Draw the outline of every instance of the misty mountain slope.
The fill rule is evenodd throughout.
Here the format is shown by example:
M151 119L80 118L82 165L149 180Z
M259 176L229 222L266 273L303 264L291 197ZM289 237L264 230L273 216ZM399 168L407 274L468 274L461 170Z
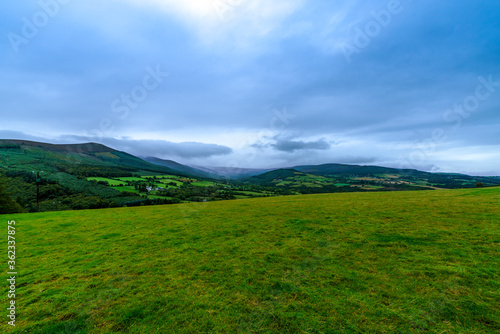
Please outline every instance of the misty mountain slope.
M197 166L196 168L207 172L216 174L223 178L228 179L238 180L257 175L265 173L273 169L258 169L250 168L228 167L205 167Z
M397 169L377 166L368 166L352 165L340 164L330 163L332 164L312 165L294 166L293 169L307 173L319 175L358 175L362 176L378 174L391 173L399 173L402 171Z
M171 160L167 160L154 157L145 157L144 160L157 165L166 167L179 172L187 174L193 176L205 178L222 179L223 177L216 173L207 172L207 171L181 164Z

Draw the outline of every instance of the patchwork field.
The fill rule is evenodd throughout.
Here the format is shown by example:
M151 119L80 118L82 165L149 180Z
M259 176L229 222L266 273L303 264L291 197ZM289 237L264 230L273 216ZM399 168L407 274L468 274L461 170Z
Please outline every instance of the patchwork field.
M93 181L100 182L98 181L106 182L111 186L123 186L127 184L126 182L115 179L100 177L90 177L86 179L89 181Z
M180 198L179 193L186 189L183 186L202 188L197 190L199 198L207 200L219 199L235 199L233 198L243 199L253 197L262 197L276 194L269 191L246 191L242 189L255 188L245 185L241 185L218 182L165 174L151 173L143 173L142 175L131 177L118 177L114 178L94 177L88 177L86 181L94 181L118 191L131 193L137 195L143 195L150 199L171 199L175 196ZM231 191L231 196L227 197L220 196L219 190L226 192ZM178 194L174 192L169 193L163 190L179 190ZM182 201L187 202L187 195L182 197ZM196 191L191 191L191 196Z
M500 328L500 187L463 190L306 195L145 207L3 215L2 239L7 247L7 220L16 220L17 300L16 328L7 325L5 296L0 333L375 333L497 333Z

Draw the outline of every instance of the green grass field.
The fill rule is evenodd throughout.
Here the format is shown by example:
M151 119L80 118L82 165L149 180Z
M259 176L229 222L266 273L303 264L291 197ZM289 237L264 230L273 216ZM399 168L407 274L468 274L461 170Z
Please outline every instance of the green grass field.
M126 182L114 180L114 179L99 177L90 177L86 179L89 181L93 180L98 182L99 181L104 181L109 183L109 185L114 186L121 186L126 185Z
M138 191L132 186L118 186L113 189L115 189L119 191L124 191L138 193Z
M175 183L176 185L176 187L180 187L183 183L183 182L172 179L167 178L159 180L159 183L163 186L170 183ZM172 187L171 185L170 187Z
M208 187L212 186L212 187L217 185L218 184L210 181L196 181L198 182L194 182L191 184L195 186Z
M468 190L333 194L261 198L242 200L145 207L29 214L3 215L2 239L7 250L7 220L16 219L17 263L17 324L15 328L7 326L7 293L3 299L0 333L359 333L497 333L500 328L500 187Z
M145 181L147 180L142 178L136 177L120 177L115 179L123 181L126 181L124 182L129 181Z
M321 188L325 184L333 184L332 180L325 177L320 176L311 174L300 174L295 171L294 176L288 177L281 181L276 180L276 186L283 186L300 187L304 186L314 188Z
M262 192L246 191L239 191L237 192L243 194L248 195L259 196L263 196L267 194L268 194L270 193Z

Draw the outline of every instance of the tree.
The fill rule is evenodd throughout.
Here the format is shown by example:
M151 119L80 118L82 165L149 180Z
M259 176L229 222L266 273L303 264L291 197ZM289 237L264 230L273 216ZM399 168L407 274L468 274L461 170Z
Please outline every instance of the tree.
M19 204L12 198L10 194L7 190L7 185L6 181L4 177L0 177L0 214L8 214L21 212L23 211Z

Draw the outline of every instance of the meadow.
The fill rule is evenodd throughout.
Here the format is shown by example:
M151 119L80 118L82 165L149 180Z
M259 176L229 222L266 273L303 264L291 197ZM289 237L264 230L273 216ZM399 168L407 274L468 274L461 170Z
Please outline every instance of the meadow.
M497 333L500 328L500 187L482 189L305 195L145 207L3 215L2 239L7 247L7 220L16 220L17 262L18 275L16 327L7 326L7 298L3 299L1 333L338 333Z
M90 177L86 179L89 181L94 181L98 182L101 181L106 182L111 186L122 186L126 185L126 183L125 181L121 181L109 178L99 177Z
M154 173L143 173L133 177L117 177L113 178L93 177L88 177L86 181L93 181L97 182L102 181L107 182L107 185L118 191L132 193L138 195L146 195L150 199L172 199L172 196L166 196L162 190L167 189L171 190L180 189L184 186L188 186L202 188L212 188L212 194L219 190L225 190L229 189L235 192L235 198L243 199L251 197L273 195L273 192L265 191L251 191L239 190L250 187L234 184L230 185L225 183L173 175ZM146 186L152 187L151 191L146 191ZM207 196L205 200L214 199ZM142 184L142 191L140 186Z

